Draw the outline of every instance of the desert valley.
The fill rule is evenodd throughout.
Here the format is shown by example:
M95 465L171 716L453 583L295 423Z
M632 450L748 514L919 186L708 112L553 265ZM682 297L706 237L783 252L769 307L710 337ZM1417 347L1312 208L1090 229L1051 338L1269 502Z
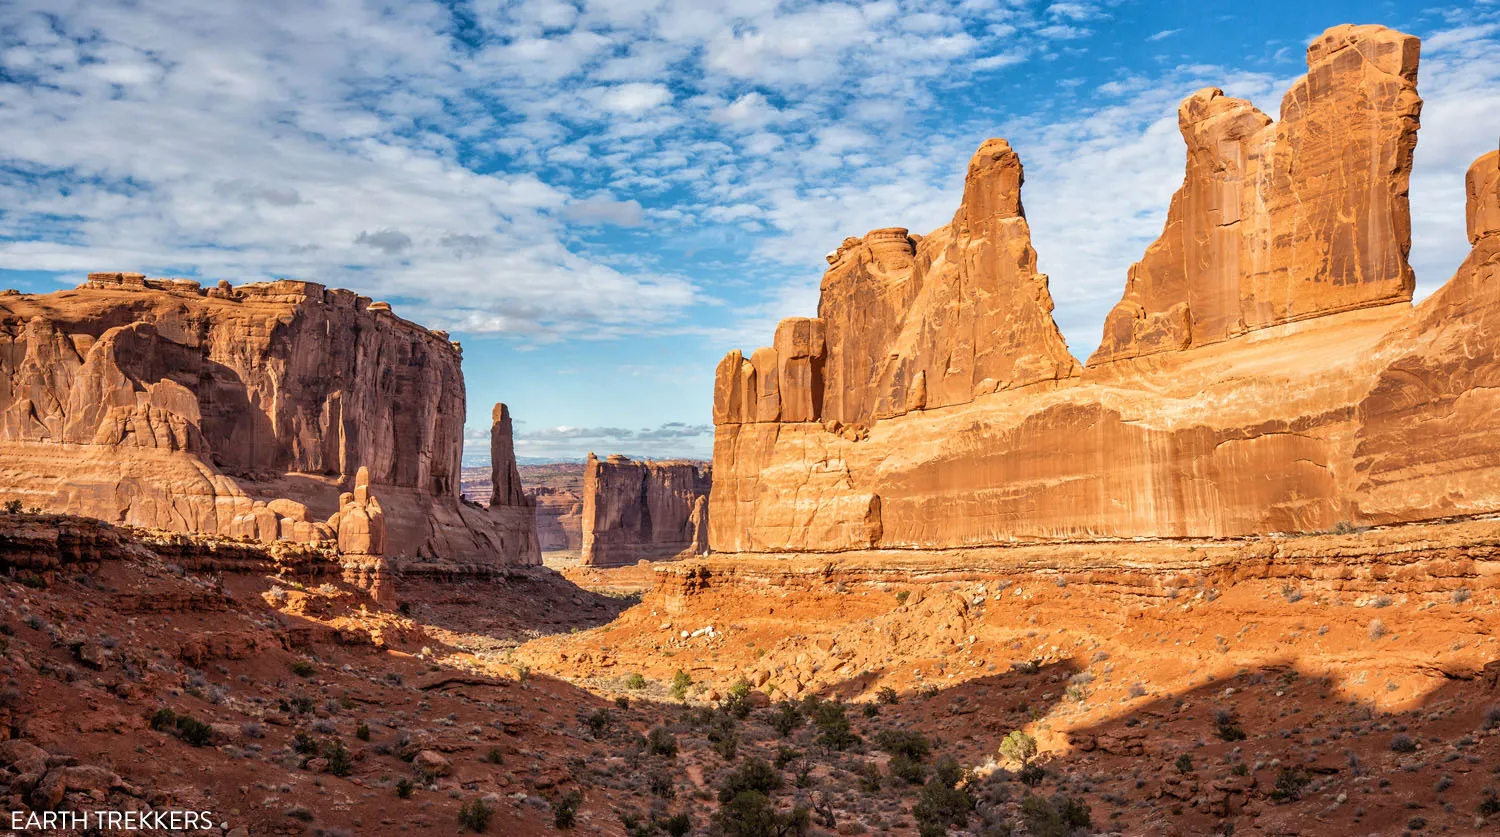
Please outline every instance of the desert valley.
M1421 118L1418 39L1380 25L1341 25L1316 36L1276 118L1214 87L1191 94L1177 112L1186 166L1156 239L1127 273L1097 349L1085 360L1071 353L1053 316L1052 278L1040 273L1023 199L1025 146L991 138L974 151L951 223L923 233L892 225L842 240L828 256L815 316L783 319L758 347L729 353L714 372L712 462L598 453L581 463L521 464L511 408L493 406L486 467L464 466L464 347L369 297L308 281L216 282L101 271L69 291L0 294L0 788L12 831L62 811L203 812L207 827L157 823L137 833L617 835L1380 835L1485 833L1500 827L1500 183L1500 151L1475 159L1463 183L1470 254L1447 283L1415 305L1409 189ZM50 833L111 834L96 823Z

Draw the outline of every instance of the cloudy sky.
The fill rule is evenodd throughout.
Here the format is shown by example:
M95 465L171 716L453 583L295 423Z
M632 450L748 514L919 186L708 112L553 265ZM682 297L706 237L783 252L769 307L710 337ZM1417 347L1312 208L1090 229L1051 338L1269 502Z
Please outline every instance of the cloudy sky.
M709 453L712 370L725 351L768 343L777 318L814 313L824 255L844 237L895 224L923 233L952 217L968 156L986 136L1009 137L1027 167L1025 200L1043 270L1051 275L1058 320L1076 356L1087 357L1130 264L1158 232L1183 167L1175 104L1200 86L1218 85L1274 114L1311 37L1337 22L1379 22L1423 37L1423 117L1411 197L1419 294L1441 285L1464 255L1462 172L1500 136L1500 9L1495 0L1446 6L1414 3L952 0L880 0L871 3L761 0L364 0L221 2L178 0L11 0L0 6L0 285L41 292L75 284L90 270L129 270L241 282L281 275L348 287L391 302L400 315L454 333L464 344L471 419L483 423L497 399L512 404L521 456L568 459L592 451L664 456Z

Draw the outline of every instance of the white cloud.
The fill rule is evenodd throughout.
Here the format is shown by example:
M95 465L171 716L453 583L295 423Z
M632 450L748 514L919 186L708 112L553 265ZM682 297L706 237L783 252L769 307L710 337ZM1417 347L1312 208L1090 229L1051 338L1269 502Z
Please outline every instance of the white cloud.
M1160 41L1173 36L1181 32L1181 29L1167 29L1159 31L1154 34L1147 37L1146 40L1150 42Z
M638 116L670 102L673 94L665 85L655 83L633 82L611 87L598 89L594 91L602 108L611 113Z

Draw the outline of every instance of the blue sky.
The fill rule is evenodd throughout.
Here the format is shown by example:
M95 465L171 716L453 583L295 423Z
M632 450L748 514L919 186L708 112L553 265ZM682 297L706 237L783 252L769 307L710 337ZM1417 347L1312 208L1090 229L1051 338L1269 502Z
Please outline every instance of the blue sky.
M1087 357L1130 265L1157 234L1184 165L1175 104L1201 86L1219 86L1274 115L1312 37L1338 22L1382 23L1425 38L1420 88L1426 102L1413 182L1414 260L1422 294L1442 283L1464 255L1462 172L1500 136L1500 11L1494 0L1450 6L1409 3L1231 3L980 0L779 3L774 0L450 0L446 2L244 2L15 0L0 10L0 285L41 292L75 284L92 269L247 281L282 275L351 288L391 302L399 315L452 332L464 343L470 420L482 424L496 399L512 405L522 457L578 458L587 452L707 456L713 368L725 351L765 344L780 317L813 314L824 255L844 237L895 224L923 233L952 217L969 155L986 136L1007 136L1027 167L1025 201L1042 270L1051 276L1057 318L1076 356ZM470 427L476 459L484 453L488 427Z

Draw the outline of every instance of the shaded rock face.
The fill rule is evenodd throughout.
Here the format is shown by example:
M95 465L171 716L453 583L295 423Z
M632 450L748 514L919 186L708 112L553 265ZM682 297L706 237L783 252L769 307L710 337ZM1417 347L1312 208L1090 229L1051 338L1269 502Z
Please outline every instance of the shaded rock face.
M1162 236L1134 268L1102 349L1085 368L1070 360L1046 314L1051 307L1024 236L1019 164L1004 143L987 142L971 165L963 204L951 225L897 248L888 230L847 241L830 259L817 320L787 322L823 337L805 352L823 382L819 413L771 421L760 405L765 363L732 352L716 378L714 484L709 505L711 549L740 552L829 552L871 548L935 549L1032 541L1133 537L1235 536L1411 521L1500 510L1500 441L1488 428L1500 382L1500 163L1492 153L1476 163L1466 182L1473 253L1444 289L1412 308L1405 194L1417 117L1416 40L1379 27L1337 27L1309 49L1309 75L1292 88L1278 123L1213 89L1193 95L1181 108L1189 171ZM780 375L777 394L787 404L788 376Z
M459 349L444 336L399 319L382 303L312 283L285 281L203 289L195 281L148 279L141 274L103 273L71 292L0 296L0 453L14 466L0 471L0 495L20 497L24 504L139 526L275 540L339 539L342 533L320 521L341 510L340 492L354 490L357 471L385 505L385 553L406 559L486 563L530 562L535 559L530 506L522 514L485 516L457 499L465 399Z
M593 566L616 566L644 560L662 560L697 554L707 550L708 514L707 497L711 487L711 472L689 461L634 461L618 454L601 461L591 453L585 465L583 506L582 557L585 564Z
M1280 120L1274 123L1247 101L1227 97L1215 88L1199 91L1181 105L1178 122L1188 150L1185 181L1172 200L1163 234L1130 270L1124 297L1108 316L1100 345L1090 360L1091 364L1216 342L1244 332L1337 311L1410 300L1415 281L1407 260L1411 242L1407 193L1421 105L1416 89L1419 40L1379 26L1340 26L1326 32L1307 49L1308 73L1284 95Z

